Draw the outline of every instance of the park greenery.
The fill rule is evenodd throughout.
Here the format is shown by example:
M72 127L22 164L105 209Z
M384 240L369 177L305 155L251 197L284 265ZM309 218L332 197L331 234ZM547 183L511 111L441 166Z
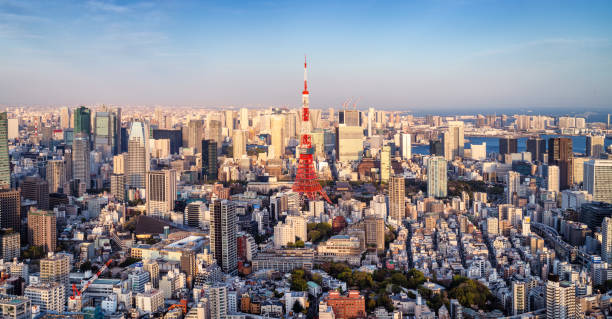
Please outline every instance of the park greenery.
M330 237L332 233L332 226L328 223L308 223L307 227L307 231L308 241L313 243L317 243Z

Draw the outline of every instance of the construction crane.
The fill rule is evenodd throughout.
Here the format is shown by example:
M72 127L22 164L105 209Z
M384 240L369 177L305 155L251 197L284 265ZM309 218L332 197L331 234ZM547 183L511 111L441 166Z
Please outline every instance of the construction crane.
M98 272L87 281L79 291L74 283L72 286L73 294L69 300L69 306L70 310L75 311L80 311L82 304L82 295L91 284L92 283L99 278L99 277L108 267L113 260L114 259L109 259L98 271Z
M169 306L168 311L169 311L176 308L181 308L183 313L183 315L187 313L187 300L185 299L181 299L179 303L175 304L171 304L173 305Z

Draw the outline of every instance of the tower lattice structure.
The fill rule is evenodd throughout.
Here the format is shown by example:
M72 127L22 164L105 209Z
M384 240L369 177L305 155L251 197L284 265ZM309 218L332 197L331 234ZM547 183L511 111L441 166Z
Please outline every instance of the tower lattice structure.
M316 172L314 168L314 162L313 158L314 150L310 133L309 102L309 93L307 85L307 63L305 58L304 65L304 89L302 93L302 116L301 135L299 149L299 161L295 181L293 185L293 190L303 195L310 200L316 200L319 195L329 203L331 203L330 199L323 190L321 185L318 181Z

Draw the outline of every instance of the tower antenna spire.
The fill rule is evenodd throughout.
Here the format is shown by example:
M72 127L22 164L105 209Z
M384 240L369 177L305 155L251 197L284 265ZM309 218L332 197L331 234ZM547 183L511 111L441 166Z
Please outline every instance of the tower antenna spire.
M305 54L304 59L304 89L303 94L308 94L307 79L307 58Z

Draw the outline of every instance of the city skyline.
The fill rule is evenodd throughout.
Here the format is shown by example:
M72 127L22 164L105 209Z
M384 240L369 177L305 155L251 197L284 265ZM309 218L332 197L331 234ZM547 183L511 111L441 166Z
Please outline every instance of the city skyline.
M112 1L62 2L20 1L0 1L0 14L5 22L0 25L0 57L8 63L1 64L0 106L45 106L105 104L116 105L178 105L207 107L228 105L239 107L300 106L299 91L302 81L300 64L304 54L309 56L309 84L313 108L340 107L347 98L359 99L358 107L373 107L406 111L439 111L460 108L467 110L517 108L535 111L579 107L585 111L610 107L612 95L606 84L612 82L611 3L593 0L588 6L572 1L560 5L556 2L444 1L402 3L396 2L275 3L226 3Z

